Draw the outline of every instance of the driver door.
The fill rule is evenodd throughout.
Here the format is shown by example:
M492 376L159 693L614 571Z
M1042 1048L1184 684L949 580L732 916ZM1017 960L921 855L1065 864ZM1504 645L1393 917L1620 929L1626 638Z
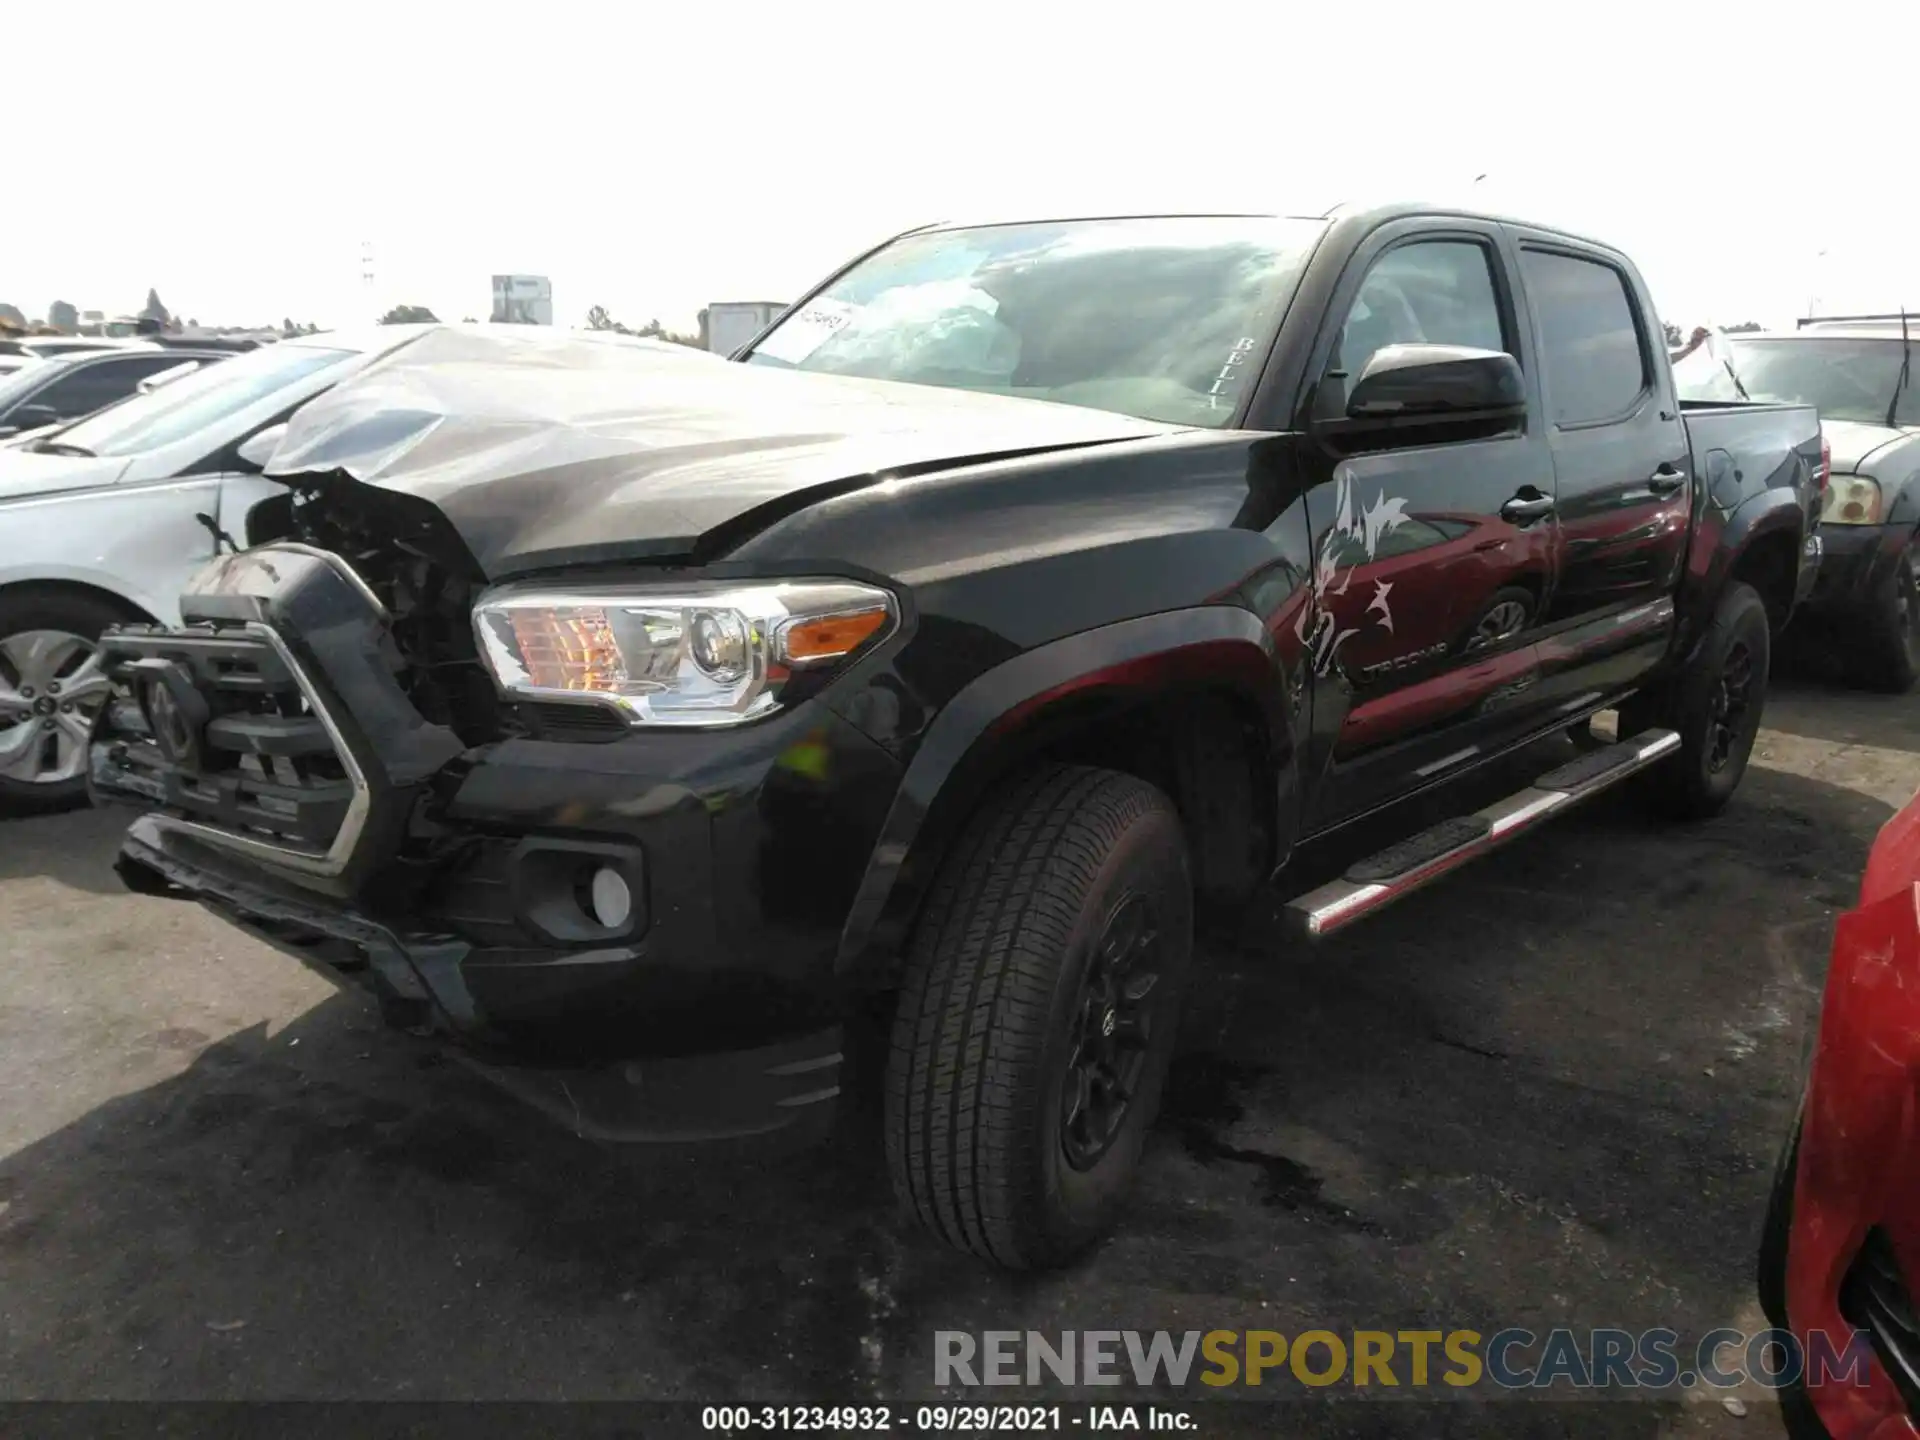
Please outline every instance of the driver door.
M1524 421L1504 433L1410 443L1390 431L1357 450L1310 438L1303 450L1311 470L1307 509L1313 534L1314 604L1306 640L1315 678L1312 729L1322 776L1309 807L1308 827L1321 830L1458 772L1540 723L1535 702L1539 661L1531 634L1550 586L1554 536L1552 456L1536 426ZM1346 393L1377 349L1394 344L1451 344L1507 352L1531 369L1507 244L1497 225L1413 220L1384 225L1357 252L1341 282L1316 354L1313 413L1345 413ZM1537 410L1537 380L1528 373L1529 412Z

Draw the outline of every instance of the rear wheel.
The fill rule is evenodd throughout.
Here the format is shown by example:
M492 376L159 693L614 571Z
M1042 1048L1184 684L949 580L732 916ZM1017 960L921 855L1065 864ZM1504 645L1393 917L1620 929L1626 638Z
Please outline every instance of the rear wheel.
M1892 572L1877 588L1867 611L1860 619L1846 666L1849 679L1859 686L1889 694L1907 694L1920 676L1920 531L1915 532Z
M43 811L70 808L85 800L88 737L93 716L108 692L108 681L101 671L96 646L102 630L132 617L110 601L84 592L26 589L0 596L0 810Z
M1751 585L1729 582L1693 663L1656 692L1637 696L1622 708L1619 734L1624 738L1650 727L1672 728L1680 734L1681 749L1642 776L1640 791L1659 812L1678 819L1707 818L1723 809L1742 780L1762 718L1770 670L1771 637L1765 604Z
M886 1088L886 1149L895 1189L922 1225L947 1243L1016 1270L1058 1264L1105 1234L1125 1201L1165 1083L1192 946L1192 891L1179 816L1163 793L1133 776L1079 766L1049 766L1023 777L985 802L938 876L909 949L893 1030Z

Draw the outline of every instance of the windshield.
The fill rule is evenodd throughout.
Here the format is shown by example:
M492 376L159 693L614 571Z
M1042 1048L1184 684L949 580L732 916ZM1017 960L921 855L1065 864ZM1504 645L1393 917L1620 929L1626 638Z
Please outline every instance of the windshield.
M1270 339L1324 225L1318 221L1248 217L1183 217L1018 224L923 233L902 238L861 262L787 317L745 359L817 372L989 392L1073 404L1176 425L1224 427L1260 370Z
M318 372L357 357L355 351L283 344L239 356L130 398L58 432L58 445L102 456L128 456L157 449L189 437Z
M1897 335L1887 339L1788 337L1760 339L1721 339L1692 353L1674 367L1675 380L1681 399L1720 402L1741 400L1814 405L1825 419L1886 426L1891 406L1896 426L1920 425L1920 389L1911 373L1903 375L1903 345ZM1920 370L1920 316L1915 318L1915 370ZM1738 386L1726 368L1729 362L1738 376Z

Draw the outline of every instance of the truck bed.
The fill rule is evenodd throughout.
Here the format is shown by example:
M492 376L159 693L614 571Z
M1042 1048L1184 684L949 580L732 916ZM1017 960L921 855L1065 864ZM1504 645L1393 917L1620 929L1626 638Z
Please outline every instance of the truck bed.
M1817 411L1811 406L1753 402L1682 402L1680 406L1698 473L1705 479L1707 495L1727 510L1760 491L1777 487L1800 489L1810 506L1809 521L1817 511L1818 497L1806 490L1807 480L1794 473L1802 463L1810 479L1820 466L1820 427Z

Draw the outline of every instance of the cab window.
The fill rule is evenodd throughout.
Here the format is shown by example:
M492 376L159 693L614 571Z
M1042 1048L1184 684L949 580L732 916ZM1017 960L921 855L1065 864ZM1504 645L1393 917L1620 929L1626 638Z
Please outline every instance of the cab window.
M1345 317L1328 370L1345 374L1349 387L1363 375L1368 361L1379 349L1396 344L1444 344L1511 353L1494 285L1490 251L1482 244L1468 240L1437 239L1400 244L1379 257L1370 268Z

